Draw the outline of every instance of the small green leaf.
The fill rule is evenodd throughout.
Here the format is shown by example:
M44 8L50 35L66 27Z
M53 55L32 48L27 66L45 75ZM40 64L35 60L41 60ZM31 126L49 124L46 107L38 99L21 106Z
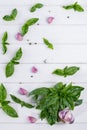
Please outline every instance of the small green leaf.
M8 37L8 36L7 32L5 32L2 38L2 43L5 43L7 41Z
M73 6L74 10L80 12L84 12L84 9L81 7L82 6L77 3L79 2L75 2L75 4Z
M0 87L0 102L4 101L5 100L7 96L7 92L3 84L1 84Z
M18 117L18 115L15 109L8 105L3 105L2 108L3 111L9 116L16 118Z
M12 12L11 16L13 17L13 21L16 17L17 15L17 9L13 9Z
M15 55L10 61L11 62L7 63L5 70L5 73L6 77L9 77L13 75L14 71L14 65L15 65L19 64L18 59L19 61L22 56L22 50L23 49L19 48Z
M17 9L13 9L10 15L6 15L2 18L6 21L11 21L15 19L17 15Z
M39 19L40 18L32 18L28 20L27 20L25 24L28 24L26 25L31 26L35 24Z
M24 36L28 31L29 27L35 24L39 19L40 18L32 18L28 20L27 20L23 26L22 25L21 34Z
M47 48L54 49L53 44L52 46L52 42L51 44L46 38L43 38L43 42L49 47Z
M23 107L24 106L28 108L32 108L35 107L30 104L23 101L15 96L11 94L10 95L13 101L19 104Z
M13 61L20 60L22 56L22 50L23 49L19 48L15 55L13 59L12 58Z
M23 36L28 32L28 28L29 29L27 24L24 24L22 27L22 34Z
M57 69L52 72L52 74L56 74L57 75L66 77L69 76L74 75L80 68L75 66L69 67L66 66L64 69Z
M9 62L6 66L5 71L6 77L9 77L13 75L14 71L14 63L13 62Z
M39 9L43 7L43 4L39 3L38 3L34 5L33 5L30 10L30 12L35 12L37 8L38 9Z
M62 7L67 10L72 9L74 9L74 11L83 12L84 10L82 6L77 3L79 2L75 2L75 3L70 5L64 6Z
M8 42L7 44L8 34L9 33L5 32L2 38L2 43L3 53L4 55L7 51L7 46L5 46L10 44Z

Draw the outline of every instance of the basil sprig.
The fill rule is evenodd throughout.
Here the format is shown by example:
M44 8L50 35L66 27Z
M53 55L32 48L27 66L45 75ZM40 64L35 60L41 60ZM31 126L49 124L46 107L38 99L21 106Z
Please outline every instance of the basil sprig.
M54 49L53 44L49 42L46 38L43 38L43 43L44 41L45 45L47 45L48 48L53 49Z
M23 49L19 48L15 55L7 64L5 69L5 73L6 77L9 77L13 75L14 71L14 65L15 65L19 64L18 60L20 60L22 56L22 50Z
M74 11L83 12L84 10L82 6L77 3L79 2L75 2L75 3L70 5L64 6L62 7L67 10L74 9Z
M57 75L66 77L69 76L73 75L81 68L74 66L70 67L67 66L63 69L57 69L52 72L52 74L56 74Z
M55 123L60 121L60 118L58 116L59 111L64 110L66 108L70 108L68 109L73 110L76 105L80 105L82 102L82 100L79 100L80 95L81 93L84 89L83 87L77 86L73 86L71 82L69 85L65 84L64 84L61 82L58 83L52 87L48 88L44 87L35 89L36 90L31 91L29 95L33 97L33 101L34 100L36 104L36 108L42 111L40 113L40 118L42 119L46 119L50 125L56 124Z
M39 3L38 3L34 5L30 8L30 12L35 12L37 8L38 9L39 9L43 7L43 4Z
M24 36L28 31L30 26L34 25L39 19L40 18L32 18L28 20L27 20L23 26L22 26L21 30L21 34Z
M6 15L2 18L6 21L10 21L15 20L15 19L17 15L17 9L15 9L17 8L13 9L10 15Z
M30 104L23 101L17 97L11 94L10 95L13 101L21 105L23 107L32 108L35 107Z
M7 51L7 45L9 45L9 43L7 41L8 37L8 33L6 32L5 32L2 38L2 45L3 53L4 55Z
M16 118L18 117L18 115L15 109L9 105L7 105L11 102L6 100L7 96L7 91L3 84L0 84L0 108L9 116Z

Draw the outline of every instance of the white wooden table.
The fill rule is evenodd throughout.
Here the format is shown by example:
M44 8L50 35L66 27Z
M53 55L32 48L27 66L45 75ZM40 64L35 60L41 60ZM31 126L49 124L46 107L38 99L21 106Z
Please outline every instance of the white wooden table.
M17 92L20 87L26 88L30 91L38 87L47 86L51 86L60 81L68 82L72 82L75 84L82 85L85 89L81 96L84 100L84 102L81 106L77 107L73 113L75 117L75 121L73 125L61 124L57 124L53 126L49 126L45 121L40 122L40 118L35 124L29 124L27 120L27 115L34 115L37 113L36 110L30 110L26 108L21 108L18 104L12 103L12 107L13 105L17 111L19 115L19 119L14 119L7 116L0 109L0 129L5 130L7 129L12 130L18 129L25 130L31 129L32 130L39 130L37 129L46 130L58 130L56 129L63 130L78 130L87 129L87 0L78 0L79 4L83 6L85 10L83 13L75 12L72 10L67 11L62 8L62 4L63 5L71 4L77 0L18 0L1 0L0 3L0 42L4 32L7 31L9 36L8 41L11 43L8 47L8 51L6 55L2 55L1 43L0 46L0 82L5 85L9 93L16 95L26 101L25 97L19 95ZM21 60L21 65L16 66L14 75L10 78L6 78L4 72L6 63L11 59L19 47L22 47L23 51L23 56ZM19 32L22 25L28 18L38 17L40 18L39 23L30 28L30 30L22 42L18 42L15 38L16 33ZM54 69L58 68L62 68L67 65L71 66L75 65L80 67L80 71L76 75L66 78L55 76L51 74ZM15 21L11 22L6 22L1 18L5 15L10 13L13 8L18 8L18 15ZM30 7L37 2L43 3L45 5L42 9L38 10L34 13L29 12ZM43 43L42 38L45 37L51 41L54 45L54 49L53 51L47 48ZM45 20L50 16L56 17L53 23L49 25ZM38 69L38 74L32 74L30 70L32 66L36 66ZM43 63L45 59L48 63ZM34 43L30 46L29 43Z

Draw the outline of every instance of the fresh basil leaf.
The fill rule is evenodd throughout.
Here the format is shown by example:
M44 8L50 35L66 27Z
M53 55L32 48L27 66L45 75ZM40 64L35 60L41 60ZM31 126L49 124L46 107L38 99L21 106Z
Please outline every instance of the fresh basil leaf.
M30 104L23 101L15 96L11 94L12 95L10 95L13 101L19 104L23 107L23 106L28 108L32 108L35 107Z
M7 41L8 37L8 33L6 32L5 32L2 38L2 43L5 43Z
M39 3L38 3L34 5L33 5L30 10L30 12L35 12L37 8L38 9L39 9L43 7L43 4Z
M35 107L30 104L23 101L22 100L21 105L23 107L32 108Z
M7 44L8 34L9 33L5 32L2 38L2 43L3 53L4 55L7 51L7 46L5 46L10 44L8 42Z
M7 92L3 84L1 84L0 87L0 102L4 101L5 100L7 96Z
M52 74L55 74L60 76L64 76L64 70L62 69L57 69L53 71Z
M7 63L5 70L5 73L6 77L9 77L13 75L14 71L14 65L15 65L19 64L18 59L19 61L22 56L22 50L23 49L19 48L15 55L10 61L11 62Z
M72 6L74 6L74 10L79 12L83 12L85 10L81 7L82 6L77 3L79 2L74 2L76 3Z
M56 74L57 75L66 77L69 76L74 75L80 68L75 66L69 67L66 66L64 69L57 69L52 72L52 74Z
M28 31L29 27L35 24L39 19L40 18L32 18L28 20L27 20L23 26L22 25L21 34L24 36Z
M47 48L54 49L53 44L52 46L52 42L51 44L46 38L43 38L43 42L49 47Z
M6 21L10 21L15 20L15 19L17 15L17 9L13 9L10 15L6 15L2 18Z
M75 3L70 5L64 6L62 7L67 10L72 9L74 9L74 11L83 12L84 10L82 6L77 3L79 2L75 2Z
M10 15L13 17L13 21L16 17L17 15L17 9L16 8L12 10L12 14Z
M39 19L40 18L32 18L28 20L27 19L26 24L29 26L31 26L35 24Z
M12 60L13 61L20 60L22 56L22 50L23 49L19 48L14 57Z
M9 116L16 118L18 117L18 115L15 109L8 105L3 105L2 108L3 111Z
M26 24L25 23L22 27L22 35L24 36L28 31L28 25Z
M14 71L14 66L13 62L10 61L6 66L5 71L6 78L7 77L9 77L13 75Z

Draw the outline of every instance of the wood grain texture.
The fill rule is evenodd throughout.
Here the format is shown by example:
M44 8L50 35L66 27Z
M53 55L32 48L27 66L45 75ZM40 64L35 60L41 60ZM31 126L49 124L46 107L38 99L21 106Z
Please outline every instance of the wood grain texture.
M32 115L39 119L39 111L32 109L30 110L26 108L21 108L20 105L16 104L11 100L11 105L16 109L19 115L19 119L13 119L9 117L0 109L0 128L3 130L7 129L7 128L15 130L15 129L28 130L28 129L35 130L39 129L46 130L50 129L51 130L74 130L72 129L78 130L87 129L87 0L78 0L78 3L81 4L85 11L81 13L71 10L67 11L62 8L63 5L71 4L77 1L75 0L20 0L22 1L14 0L4 0L0 2L0 43L2 38L3 33L6 31L8 32L8 41L10 44L6 55L2 55L2 45L0 44L0 83L4 83L7 89L8 93L8 99L10 99L9 93L11 93L17 96L28 103L29 101L28 97L22 96L18 93L19 88L22 87L28 90L29 92L34 89L40 87L44 87L42 86L48 87L52 86L58 82L63 81L64 83L68 83L72 82L75 85L79 85L84 87L86 89L82 93L81 98L84 99L83 104L80 106L75 108L73 112L74 116L75 116L75 120L74 124L70 125L66 124L57 124L53 126L49 126L45 120L41 122L40 118L35 124L30 124L27 119L27 116ZM21 60L19 65L15 66L15 72L13 76L9 78L5 78L5 67L8 62L12 58L19 47L23 48L23 56ZM17 32L20 32L21 28L25 21L36 16L40 19L38 23L33 26L29 28L29 32L25 35L24 40L20 42L15 39ZM60 77L61 76L52 75L52 71L57 68L63 68L66 66L73 66L75 65L80 67L80 71L75 74L77 75L70 76L66 78ZM19 9L18 10L18 14L15 21L9 22L3 21L2 17L7 14L10 14L11 10L15 8ZM33 13L29 12L30 7L37 2L43 3L44 7L37 11ZM45 44L44 44L42 39L43 37L47 38L51 42L52 42L54 46L54 50L49 50ZM56 17L53 22L50 26L47 22L47 18L50 16ZM37 67L38 73L34 74L30 71L33 66Z

